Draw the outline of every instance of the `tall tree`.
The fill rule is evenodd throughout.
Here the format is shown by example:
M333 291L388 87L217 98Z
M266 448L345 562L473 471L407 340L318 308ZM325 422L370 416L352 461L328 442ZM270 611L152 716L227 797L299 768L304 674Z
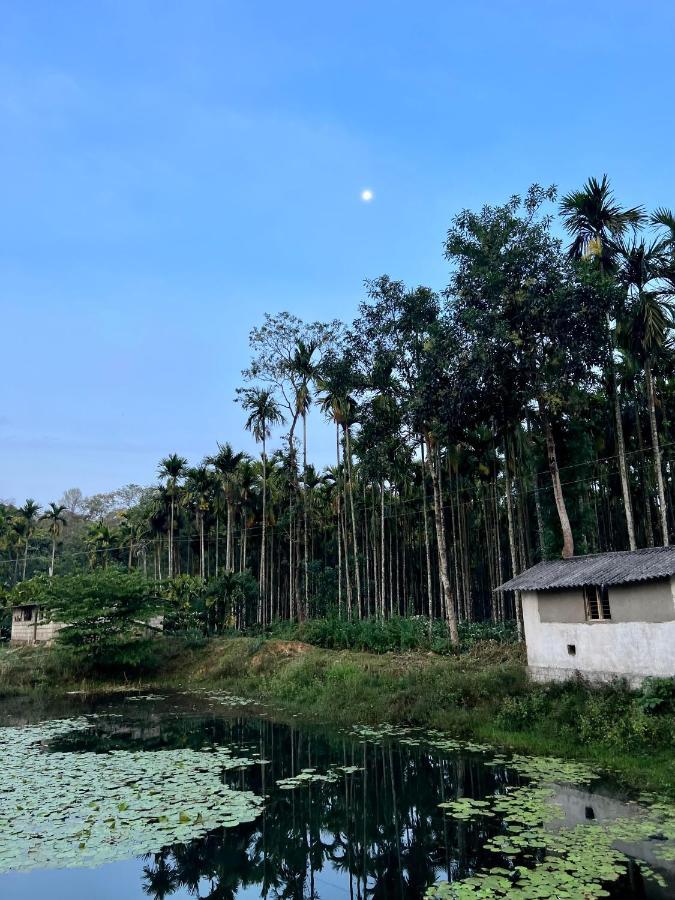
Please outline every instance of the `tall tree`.
M54 574L56 544L62 528L68 524L66 519L63 514L66 509L66 505L61 505L51 502L48 509L40 516L40 520L48 522L48 530L52 538L51 559L49 569L49 578Z
M179 480L186 474L187 464L186 458L173 453L160 461L158 471L160 479L165 480L170 499L169 555L169 577L173 577L177 573L174 559L174 530L176 498Z
M285 423L285 419L271 390L259 387L239 389L237 398L248 415L245 424L245 429L251 432L255 440L262 445L263 487L262 493L263 497L259 585L260 589L259 619L262 623L265 606L264 601L266 586L266 555L267 477L267 460L266 441L271 435L271 427Z
M601 180L591 177L581 189L565 194L560 203L560 210L564 226L573 239L568 252L573 259L589 258L596 261L602 274L610 276L616 271L618 248L627 231L638 227L646 221L645 213L641 207L623 208L616 202L607 176L603 175ZM622 413L614 354L614 338L611 323L611 313L620 314L620 310L609 311L607 318L608 363L613 400L616 444L629 545L630 550L637 549L626 455Z
M24 556L23 563L22 578L25 579L26 575L29 544L30 540L34 533L36 523L40 507L31 497L25 501L23 506L19 508L18 515L21 522L24 542Z

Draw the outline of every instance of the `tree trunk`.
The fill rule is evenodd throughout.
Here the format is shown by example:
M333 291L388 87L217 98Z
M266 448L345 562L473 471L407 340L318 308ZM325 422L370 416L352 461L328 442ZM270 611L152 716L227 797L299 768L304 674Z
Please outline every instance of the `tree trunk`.
M265 580L266 567L265 566L266 540L266 445L264 433L265 431L265 423L263 423L263 452L262 456L263 470L263 501L262 518L261 537L260 564L259 587L258 616L258 622L262 624L263 616Z
M645 362L645 372L648 396L648 403L654 468L656 476L662 538L662 542L664 547L669 545L669 540L667 516L667 508L663 476L660 444L658 434L655 407L655 397L653 377L650 360Z
M429 450L429 466L431 474L434 499L434 510L436 529L439 564L439 574L444 593L446 618L448 623L451 643L455 646L459 646L459 637L453 595L448 570L445 528L443 519L442 496L439 473L436 459L437 451L432 443L430 435L427 435L427 443Z
M49 577L51 578L54 572L55 558L56 537L57 536L53 535L52 543L51 558L51 563L49 569Z
M337 535L338 565L338 617L342 618L342 555L341 522L341 502L339 478L340 470L340 426L336 420L336 446L337 472L338 480L336 483L336 501L337 527L336 531Z
M345 424L344 428L345 436L345 453L346 459L349 490L349 497L351 517L353 543L355 578L357 601L357 610L358 618L362 619L362 607L361 586L360 571L358 553L358 545L353 493L351 449L349 430L349 426Z
M433 619L433 590L431 566L429 534L427 501L425 463L424 438L420 443L421 451L422 473L423 524L424 532L427 591L428 596L427 607L429 619L429 624L430 630Z
M303 519L304 585L304 616L307 617L309 613L309 575L308 552L308 512L307 508L308 502L307 475L307 431L306 412L303 411L302 419L303 421Z
M617 449L623 500L629 544L629 548L632 552L637 548L630 491L630 486L627 469L625 443L619 394L615 367L612 361L612 387L614 398L614 411Z
M225 564L226 572L232 572L234 568L233 539L233 505L232 501L229 497L226 499L227 507L226 540L226 559Z
M544 424L546 440L547 455L554 493L554 497L562 531L563 541L562 557L566 559L574 556L574 542L561 484L557 460L556 450L552 427L544 402L540 398L539 408Z
M505 477L505 483L508 529L509 543L512 571L513 578L520 573L517 554L513 516L512 487L509 468L509 457L508 448L509 442L507 436L506 440ZM520 591L514 591L514 597L517 626L517 633L519 642L523 640L523 628L522 605L521 595Z

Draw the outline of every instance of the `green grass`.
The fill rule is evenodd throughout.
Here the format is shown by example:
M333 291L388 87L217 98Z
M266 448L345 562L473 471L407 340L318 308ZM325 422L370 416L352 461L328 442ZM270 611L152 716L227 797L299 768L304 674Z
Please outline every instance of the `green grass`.
M220 687L273 705L290 714L339 726L391 723L437 728L458 737L473 738L524 752L578 759L613 770L619 780L630 786L655 790L675 799L675 756L671 739L675 730L675 711L671 685L656 682L637 695L619 686L592 689L580 682L548 686L529 684L520 645L494 641L476 642L462 653L444 656L426 652L369 653L356 650L332 650L292 641L260 638L235 637L206 640L165 639L157 651L153 670L128 680L98 680L89 673L84 677L57 648L0 649L0 695L63 693L70 689L97 691L125 688Z

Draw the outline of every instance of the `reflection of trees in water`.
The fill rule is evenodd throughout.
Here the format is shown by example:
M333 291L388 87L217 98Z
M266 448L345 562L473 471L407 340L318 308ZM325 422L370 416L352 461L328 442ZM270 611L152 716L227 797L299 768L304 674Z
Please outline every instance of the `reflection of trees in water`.
M353 900L422 897L426 888L440 878L463 876L486 857L481 848L496 826L489 820L465 822L449 821L437 804L458 796L481 797L497 789L506 777L501 768L487 768L472 758L439 758L421 747L389 743L363 745L349 739L275 724L260 718L191 722L202 747L208 738L231 745L234 753L255 749L269 764L226 774L230 786L251 789L269 798L257 821L231 829L220 829L184 845L177 845L151 857L144 870L145 892L159 900L182 888L197 897L234 898L241 887L259 884L261 896L275 898L320 897L327 880L339 881ZM362 770L332 782L314 782L287 792L276 788L276 780L295 776L307 767L324 773L331 766L357 766ZM185 720L172 723L174 741L184 740Z

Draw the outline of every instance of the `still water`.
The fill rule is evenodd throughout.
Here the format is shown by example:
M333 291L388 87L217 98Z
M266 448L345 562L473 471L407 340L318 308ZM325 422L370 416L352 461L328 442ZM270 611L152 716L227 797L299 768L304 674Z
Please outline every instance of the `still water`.
M462 897L675 898L674 809L656 797L629 798L617 792L606 778L581 766L496 753L487 747L458 743L439 733L387 728L340 732L297 724L218 692L118 697L91 702L78 698L46 706L0 705L0 894L1 900L101 900L125 898L381 898Z

